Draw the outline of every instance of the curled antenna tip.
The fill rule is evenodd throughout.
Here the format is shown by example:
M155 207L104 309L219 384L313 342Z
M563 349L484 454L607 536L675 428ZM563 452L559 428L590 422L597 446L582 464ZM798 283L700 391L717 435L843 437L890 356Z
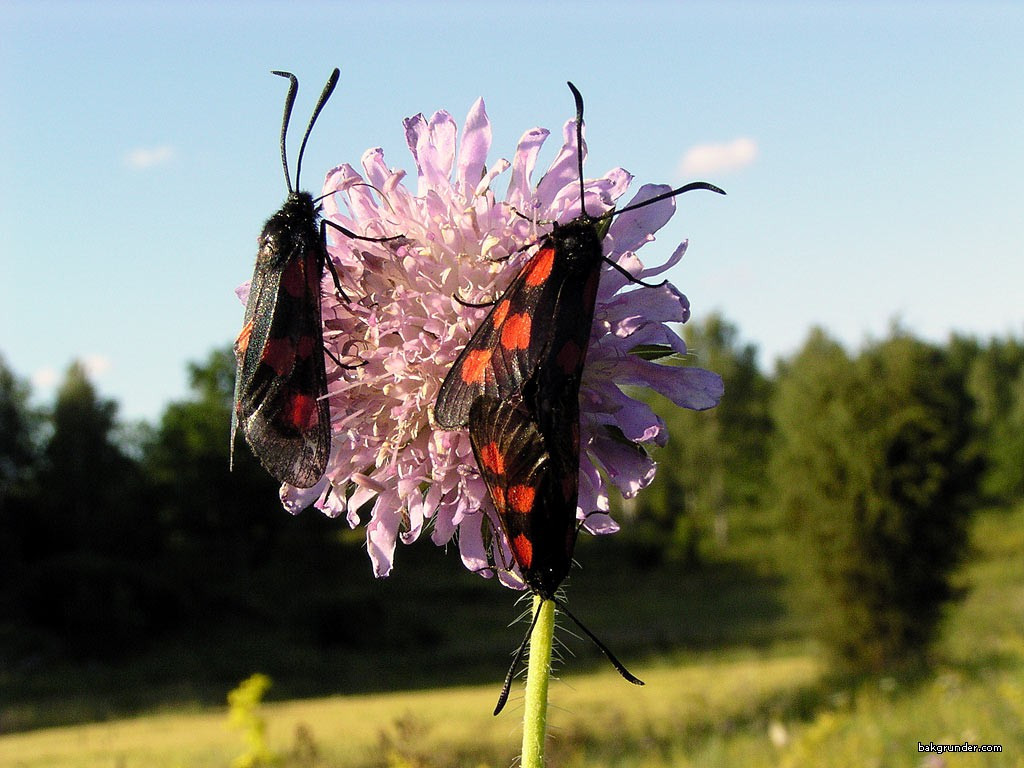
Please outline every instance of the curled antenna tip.
M576 112L575 124L577 144L577 170L579 179L580 191L580 208L581 216L585 219L589 218L585 206L585 185L583 173L583 120L584 106L581 94L571 81L566 82L574 97Z
M583 101L581 93L571 81L567 81L567 84L571 91L574 97L576 104L578 113L582 113L583 109Z
M295 182L296 189L298 189L301 170L301 166L305 148L312 129L318 117L327 101L333 92L340 76L340 69L334 68L317 102L302 140L296 165Z
M708 182L700 181L698 182L692 182L678 188L670 193L673 196L691 191L699 190L715 192L722 195L726 195L725 191L719 187Z

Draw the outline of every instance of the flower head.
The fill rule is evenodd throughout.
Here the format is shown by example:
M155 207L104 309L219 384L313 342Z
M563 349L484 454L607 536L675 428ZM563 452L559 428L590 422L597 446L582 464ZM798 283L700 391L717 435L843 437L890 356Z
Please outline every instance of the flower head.
M492 131L481 99L471 107L456 150L457 126L447 111L405 120L406 139L416 164L417 188L414 194L403 184L404 172L389 169L379 148L364 153L361 173L346 163L332 170L325 181L323 215L347 229L370 237L403 234L401 239L381 244L336 236L328 248L351 302L334 299L324 283L325 342L335 355L359 362L349 367L327 363L334 440L325 478L311 489L282 488L282 500L293 513L313 504L330 516L345 516L352 527L366 521L368 552L378 577L390 573L397 541L411 543L426 529L435 544L446 545L456 535L464 564L488 576L496 563L513 563L464 430L444 431L432 419L433 404L446 373L488 310L464 305L496 298L519 270L551 221L566 222L581 212L574 122L566 123L562 149L535 187L531 184L537 157L549 131L534 128L522 135L512 159L486 163ZM629 498L652 481L656 465L645 452L628 443L663 445L668 438L664 424L647 405L625 394L621 385L649 387L684 407L699 409L715 406L723 391L720 377L703 369L662 365L633 352L655 348L686 354L685 344L667 324L687 321L689 301L668 282L656 288L633 284L620 271L603 269L581 392L579 515L590 532L611 533L619 528L609 515L608 482ZM635 254L673 214L674 201L667 199L615 217L604 241L604 255L638 278L656 276L683 258L684 242L661 267L645 268ZM627 171L617 168L586 184L586 209L592 216L611 209L632 181ZM643 186L630 202L638 202L668 190L667 186ZM517 574L499 567L498 574L509 585L523 585ZM503 199L494 192L500 177L509 177Z

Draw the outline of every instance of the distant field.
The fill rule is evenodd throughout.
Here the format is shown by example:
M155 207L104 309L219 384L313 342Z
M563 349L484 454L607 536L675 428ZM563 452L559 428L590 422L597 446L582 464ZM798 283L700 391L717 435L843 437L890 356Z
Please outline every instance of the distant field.
M626 685L610 670L585 675L571 659L552 690L550 766L620 766L624 768L806 766L902 768L1024 767L1024 509L980 513L973 527L974 556L959 576L968 597L951 611L937 653L936 673L923 678L838 681L828 678L812 646L791 640L757 649L735 647L629 661L631 667L649 683L643 689ZM518 743L517 698L498 719L490 716L499 681L487 685L390 694L309 699L263 705L270 745L282 758L281 766L320 768L461 766L499 768L513 764ZM227 729L224 708L187 713L169 713L72 727L45 729L0 737L0 767L5 768L226 768L242 750L240 735ZM950 744L1001 744L1002 754L919 754L917 742Z
M385 734L393 743L390 765L510 765L518 739L518 700L513 700L504 715L494 719L490 714L499 687L495 685L387 695L340 697L264 705L271 747L284 755L296 747L296 730L303 727L320 755L320 765L341 766L387 765L388 756L381 746ZM569 674L552 688L554 729L573 742L599 743L611 737L629 743L668 744L678 735L716 729L726 722L748 723L766 702L783 699L803 686L812 686L820 673L816 664L806 657L765 659L752 658L716 661L676 668L644 668L645 689L627 685L613 672L581 676ZM148 766L155 768L225 768L242 749L241 738L226 727L226 716L222 711L197 714L168 714L82 726L42 730L0 738L0 765L30 768L130 768Z

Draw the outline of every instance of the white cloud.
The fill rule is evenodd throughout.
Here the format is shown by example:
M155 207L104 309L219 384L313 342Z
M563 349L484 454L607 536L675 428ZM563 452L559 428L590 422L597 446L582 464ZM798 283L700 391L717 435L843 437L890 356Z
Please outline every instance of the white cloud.
M33 388L40 390L50 390L56 387L66 376L66 371L60 372L54 368L48 366L40 368L33 372L30 378ZM83 356L78 359L90 381L100 378L112 368L112 362L109 357L97 354Z
M31 377L31 381L34 388L47 390L54 387L58 380L58 374L55 369L48 367L35 370Z
M86 372L90 378L99 378L112 367L111 359L102 355L89 355L82 358L81 360Z
M134 170L144 170L170 162L175 156L174 148L167 145L152 147L139 147L129 150L124 157L125 165Z
M743 137L727 142L696 145L688 150L681 161L680 167L684 176L690 176L738 170L753 163L758 154L758 146L753 139Z

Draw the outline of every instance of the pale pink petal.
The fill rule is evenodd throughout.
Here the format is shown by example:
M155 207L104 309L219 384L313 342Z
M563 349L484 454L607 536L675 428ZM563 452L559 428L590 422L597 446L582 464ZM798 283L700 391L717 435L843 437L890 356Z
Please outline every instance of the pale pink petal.
M603 307L599 321L607 323L608 331L621 338L629 337L640 329L653 324L674 323L684 323L690 318L689 300L671 284L667 283L656 287L644 287L612 297Z
M589 446L589 451L602 465L610 480L626 498L631 498L653 481L656 468L655 462L643 449L631 444L626 444L615 438L599 436L600 432L595 432L594 437Z
M535 128L527 132L521 137L512 162L512 171L508 188L506 194L506 200L512 207L522 207L525 201L531 197L530 182L540 148L550 133L547 129Z
M323 495L330 483L326 476L310 488L298 488L285 484L280 488L280 499L285 510L294 515L311 506Z
M471 108L464 125L456 173L456 188L465 194L471 194L477 187L486 167L486 160L491 142L491 127L485 109L483 99L478 99Z
M464 522L459 529L459 549L462 562L468 570L486 575L485 571L491 570L484 541L482 526L490 524L482 510L478 509L472 514L467 516Z
M647 386L669 398L677 405L694 410L705 410L716 406L724 393L724 386L720 375L706 370L692 367L661 365L632 356L628 364L629 372L624 373L622 383Z
M637 443L653 443L660 446L666 444L668 435L663 421L647 404L627 396L615 383L603 381L594 386L586 387L581 393L581 403L586 403L586 411L588 419L594 425L600 424L617 427L627 439Z
M679 263L685 254L688 245L688 241L684 241L677 246L669 260L658 266L647 268L642 271L639 277L645 280L662 273Z
M400 503L397 492L390 489L378 497L371 520L367 524L367 547L375 576L384 577L389 575L392 568L398 529L401 522L400 514L395 511Z
M582 527L588 532L595 535L605 535L617 533L620 529L620 525L608 514L601 512L593 512L586 517Z
M563 144L558 154L537 185L535 199L542 211L553 211L552 203L558 195L568 188L575 187L578 191L579 185L575 123L574 121L568 121L563 128ZM586 149L584 142L583 151L585 157Z
M582 461L578 483L579 493L577 516L580 520L584 520L596 512L608 513L610 506L610 502L602 480L596 466L590 460ZM581 443L585 444L589 441L583 440Z

